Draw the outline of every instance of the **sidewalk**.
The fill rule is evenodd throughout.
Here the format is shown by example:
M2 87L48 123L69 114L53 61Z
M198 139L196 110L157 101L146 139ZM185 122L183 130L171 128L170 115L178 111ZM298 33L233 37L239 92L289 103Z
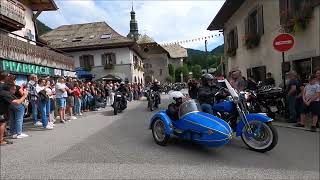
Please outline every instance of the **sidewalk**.
M287 119L279 117L276 117L274 121L271 123L275 126L287 128L290 128L299 130L310 131L311 124L311 120L309 117L308 119L305 127L304 128L302 127L295 127L296 123L286 123ZM317 128L317 132L320 132L320 128Z

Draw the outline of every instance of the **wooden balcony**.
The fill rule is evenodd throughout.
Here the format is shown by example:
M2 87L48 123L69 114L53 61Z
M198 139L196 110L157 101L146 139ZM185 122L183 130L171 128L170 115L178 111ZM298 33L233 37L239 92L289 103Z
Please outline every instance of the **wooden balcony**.
M54 51L47 47L42 47L38 46L10 37L5 34L0 34L0 58L12 60L19 61L27 63L34 64L62 69L73 70L74 68L74 59L71 57Z
M25 27L26 22L25 17L25 10L22 4L15 0L0 0L0 24L1 28L3 28L9 31L13 31L20 30L24 27Z

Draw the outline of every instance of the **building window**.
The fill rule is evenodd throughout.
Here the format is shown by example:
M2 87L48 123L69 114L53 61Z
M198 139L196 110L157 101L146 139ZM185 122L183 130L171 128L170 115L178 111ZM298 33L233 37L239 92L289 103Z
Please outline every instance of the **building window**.
M80 67L87 68L93 67L94 65L94 56L92 55L83 55L79 57L80 65Z
M245 19L245 36L244 41L245 39L245 45L246 45L248 49L256 47L260 43L260 39L261 37L264 33L264 27L263 10L263 6L258 6L258 7L251 11L247 17Z
M159 75L162 76L163 72L163 71L164 70L160 69Z
M234 56L236 54L236 50L238 47L238 39L237 28L235 28L228 33L226 39L227 37L227 55L230 56Z
M279 0L280 19L280 23L284 31L288 33L294 33L297 29L301 30L305 30L306 29L309 22L312 17L313 9L313 7L318 5L320 4L320 0Z
M115 53L104 53L106 54L102 54L101 57L102 65L111 64L116 64L116 57Z
M108 33L109 34L102 34L101 39L111 39L112 38L112 34Z
M252 77L256 82L263 81L266 79L266 66L258 66L260 67L256 67L247 69L247 78Z

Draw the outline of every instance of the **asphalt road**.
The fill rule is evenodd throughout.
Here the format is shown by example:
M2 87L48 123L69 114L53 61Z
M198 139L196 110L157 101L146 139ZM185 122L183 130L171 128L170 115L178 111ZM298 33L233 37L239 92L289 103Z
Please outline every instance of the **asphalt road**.
M159 179L300 179L319 179L319 133L298 130L278 127L279 142L275 149L264 154L251 151L247 149L240 139L234 139L231 144L217 149L208 149L186 142L172 140L168 146L162 147L154 143L151 132L148 128L148 119L154 114L146 110L146 101L131 102L126 112L114 117L110 108L96 112L86 113L85 117L73 121L66 124L57 124L55 129L51 131L45 131L26 125L27 132L31 137L16 140L13 145L1 147L1 179L150 179L154 178Z

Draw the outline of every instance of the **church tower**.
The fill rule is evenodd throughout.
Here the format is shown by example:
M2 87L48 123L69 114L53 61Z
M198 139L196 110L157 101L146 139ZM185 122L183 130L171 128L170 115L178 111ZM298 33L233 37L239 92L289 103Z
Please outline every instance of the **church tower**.
M133 4L132 7L132 11L130 12L131 16L130 25L130 31L128 35L127 36L128 38L133 39L136 41L138 40L140 35L138 31L138 24L135 18L135 11L133 9Z

